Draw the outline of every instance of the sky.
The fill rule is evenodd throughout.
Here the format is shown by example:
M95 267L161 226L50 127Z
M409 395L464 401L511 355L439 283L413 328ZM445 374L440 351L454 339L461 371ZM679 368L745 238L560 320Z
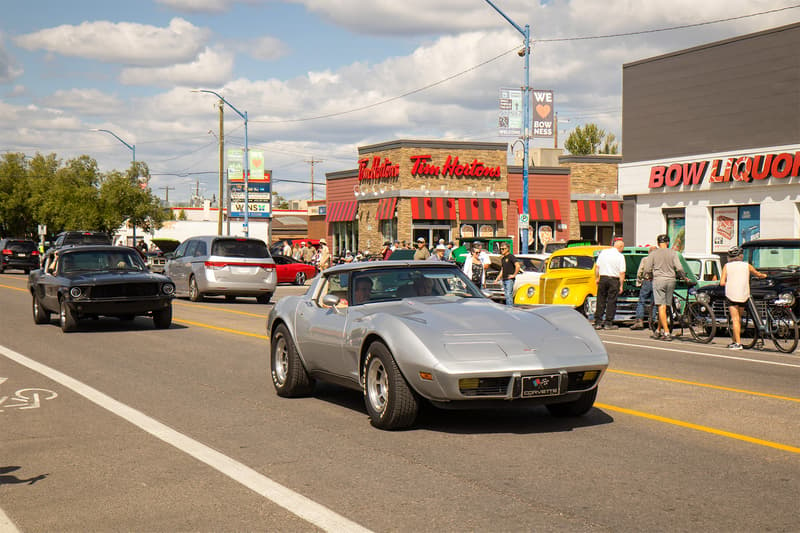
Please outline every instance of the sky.
M187 201L195 192L210 199L218 189L218 113L216 96L191 89L214 90L248 118L248 145L264 152L265 168L273 170L273 192L289 199L310 199L313 167L316 200L325 196L324 173L357 168L357 147L399 139L426 139L515 143L513 138L497 136L499 88L518 88L524 84L524 60L516 53L522 47L523 35L483 0L27 0L0 0L0 152L55 154L64 161L85 154L97 160L101 172L128 168L133 151L109 134L91 130L107 128L135 150L136 160L149 164L152 193L171 202ZM518 26L530 25L532 43L530 80L533 89L553 90L559 119L559 147L574 128L593 122L622 141L622 67L626 63L800 21L800 3L782 0L491 0ZM225 107L224 136L227 148L244 147L244 121L233 109ZM536 139L531 146L553 147L553 139Z

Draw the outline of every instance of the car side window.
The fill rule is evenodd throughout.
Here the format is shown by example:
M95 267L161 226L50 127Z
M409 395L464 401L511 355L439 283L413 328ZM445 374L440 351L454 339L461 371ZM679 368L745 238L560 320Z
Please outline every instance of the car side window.
M191 241L185 241L178 246L174 252L173 257L175 258L179 258L184 256L188 245Z
M720 276L717 265L716 261L707 261L707 265L705 277L705 281L715 281L719 280Z
M192 253L193 257L199 257L207 255L207 246L205 241L196 241L196 245Z
M185 254L188 257L193 257L196 255L195 252L197 248L198 241L190 241L188 245L187 246Z
M346 307L349 303L347 298L348 296L348 280L349 276L346 272L341 274L334 274L326 277L323 283L323 285L318 296L317 304L321 307L327 307L322 304L322 300L326 295L331 294L335 295L340 298L340 303L337 307Z

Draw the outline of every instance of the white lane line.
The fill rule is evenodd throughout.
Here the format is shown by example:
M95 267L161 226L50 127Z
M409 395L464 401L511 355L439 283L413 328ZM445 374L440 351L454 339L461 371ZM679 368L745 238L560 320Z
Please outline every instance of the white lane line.
M699 352L686 350L682 350L677 348L669 348L661 346L647 345L643 345L605 340L603 340L604 343L609 344L632 347L642 348L648 350L657 350L675 352L690 355L695 355L714 358L718 358L736 360L746 362L795 368L800 368L800 364L795 364L740 357L704 352Z
M180 433L144 414L69 376L0 345L0 354L56 382L82 396L99 406L113 413L154 436L208 465L308 522L326 531L366 532L370 531L306 497L285 487L245 465L187 436Z

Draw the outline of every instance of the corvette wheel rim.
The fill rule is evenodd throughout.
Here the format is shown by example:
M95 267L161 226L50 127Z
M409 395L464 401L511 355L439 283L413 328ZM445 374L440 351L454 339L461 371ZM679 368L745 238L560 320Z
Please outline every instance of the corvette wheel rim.
M285 384L288 371L288 352L285 337L281 337L276 341L275 358L275 364L274 377L277 384L281 385Z
M389 389L387 373L381 361L374 358L371 362L367 372L367 378L366 383L368 400L373 410L380 413L384 411L388 399Z

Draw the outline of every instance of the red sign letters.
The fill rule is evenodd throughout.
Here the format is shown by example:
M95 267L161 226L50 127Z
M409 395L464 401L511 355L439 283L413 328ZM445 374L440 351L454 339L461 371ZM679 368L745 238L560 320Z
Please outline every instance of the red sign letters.
M653 166L650 173L649 188L671 187L701 185L707 175L709 183L722 183L734 181L743 182L761 181L769 178L778 179L800 176L800 151L793 154L785 153L735 157L687 163L677 163L667 166Z

